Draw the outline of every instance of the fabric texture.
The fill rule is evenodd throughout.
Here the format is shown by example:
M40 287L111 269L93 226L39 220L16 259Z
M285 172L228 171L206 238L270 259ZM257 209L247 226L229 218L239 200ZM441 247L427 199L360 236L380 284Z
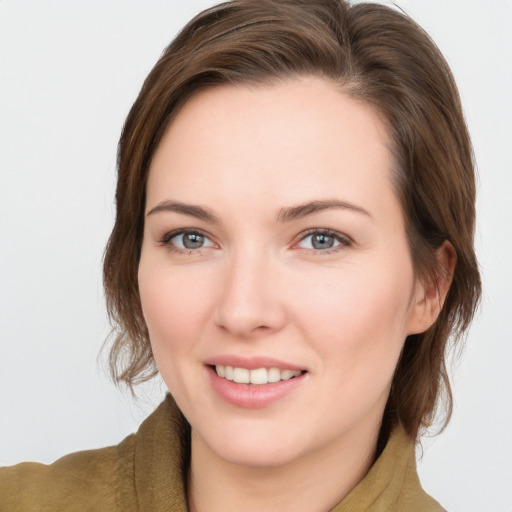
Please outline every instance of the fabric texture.
M165 401L142 424L137 433L129 436L117 446L69 454L50 465L26 463L0 469L0 512L61 512L99 512L103 511L124 512L187 512L184 481L189 453L189 430L172 397L168 395ZM399 428L391 436L384 450L367 475L331 512L440 512L445 509L423 491L417 475L414 446Z

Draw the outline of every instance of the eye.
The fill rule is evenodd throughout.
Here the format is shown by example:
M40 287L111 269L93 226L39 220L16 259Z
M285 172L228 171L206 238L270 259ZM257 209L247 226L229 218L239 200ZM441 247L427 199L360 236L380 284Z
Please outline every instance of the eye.
M298 248L317 251L323 251L327 252L341 246L351 246L351 240L344 235L330 230L313 230L306 233L297 244Z
M169 246L169 249L174 250L190 251L204 248L214 246L214 243L206 236L202 232L195 230L181 230L179 231L174 231L166 235L161 242L164 245Z

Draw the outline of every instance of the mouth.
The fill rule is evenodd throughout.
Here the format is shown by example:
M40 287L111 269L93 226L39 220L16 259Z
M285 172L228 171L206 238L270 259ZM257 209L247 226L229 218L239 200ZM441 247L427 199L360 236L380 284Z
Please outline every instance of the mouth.
M218 364L211 366L218 376L229 381L241 384L250 384L258 386L289 380L300 376L305 372L300 370L280 369L275 367L251 369Z
M209 376L209 380L213 389L220 398L232 406L248 409L262 409L281 401L287 396L291 397L306 385L308 371L290 363L266 357L241 358L236 356L220 356L214 360L209 360L206 365Z

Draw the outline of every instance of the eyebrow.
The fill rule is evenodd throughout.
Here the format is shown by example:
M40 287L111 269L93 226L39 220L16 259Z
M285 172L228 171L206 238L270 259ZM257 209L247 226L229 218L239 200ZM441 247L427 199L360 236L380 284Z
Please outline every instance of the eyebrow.
M218 217L209 209L201 206L188 204L170 200L168 201L163 201L149 211L146 215L147 216L160 212L175 212L190 216L212 223L219 223Z
M287 222L303 218L309 215L322 211L330 209L345 209L359 213L372 218L372 216L367 210L362 207L349 202L334 199L332 200L320 200L314 201L291 207L282 208L277 215L277 222Z
M322 211L330 209L345 209L359 213L372 218L371 214L367 210L362 207L349 202L334 199L332 200L318 200L305 203L296 206L281 208L278 213L276 219L277 223L284 223L303 218L309 215ZM167 200L160 203L149 211L146 215L147 216L160 212L174 212L194 217L215 224L219 223L219 218L208 208L197 205L188 204L176 201Z

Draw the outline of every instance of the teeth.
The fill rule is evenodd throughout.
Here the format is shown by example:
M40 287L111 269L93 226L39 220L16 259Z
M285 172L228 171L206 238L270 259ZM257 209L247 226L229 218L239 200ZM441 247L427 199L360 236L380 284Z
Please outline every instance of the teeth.
M294 372L290 370L282 370L280 376L282 381L283 380L287 380L294 376Z
M219 365L215 365L216 372L219 376L231 381L238 383L258 385L263 385L269 383L277 382L281 380L287 380L301 375L301 371L285 370L280 370L277 368L262 368L251 370L243 368Z
M268 371L264 368L259 368L261 369L251 370L250 373L250 383L258 385L265 384L268 382Z
M233 371L233 381L239 383L243 383L248 384L250 381L250 373L248 369L240 368L234 368Z
M275 368L270 368L268 371L268 382L273 383L273 382L277 382L282 379L281 378L279 369Z

